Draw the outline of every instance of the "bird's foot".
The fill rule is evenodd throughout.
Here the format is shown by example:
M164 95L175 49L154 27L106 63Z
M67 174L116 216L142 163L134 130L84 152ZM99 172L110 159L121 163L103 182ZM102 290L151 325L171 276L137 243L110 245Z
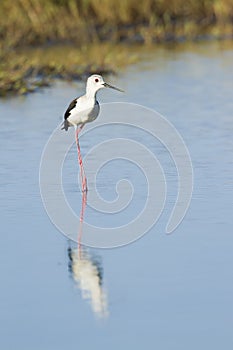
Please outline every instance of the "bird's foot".
M87 184L87 180L85 177L82 184L82 192L87 194L88 190Z

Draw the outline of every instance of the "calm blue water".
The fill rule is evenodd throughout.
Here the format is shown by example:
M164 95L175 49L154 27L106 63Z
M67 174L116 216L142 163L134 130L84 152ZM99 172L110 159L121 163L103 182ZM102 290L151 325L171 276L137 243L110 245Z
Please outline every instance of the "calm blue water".
M41 201L38 182L40 157L44 146L50 134L60 121L68 102L84 90L81 83L71 85L59 83L54 87L25 97L0 100L1 125L0 136L1 165L0 170L1 202L1 218L0 272L1 280L0 314L1 350L19 350L102 349L136 349L149 348L186 350L232 348L233 344L232 326L233 322L232 294L233 290L232 274L233 256L232 214L233 132L233 48L220 44L208 44L204 43L182 48L178 50L160 48L146 55L145 60L110 80L127 91L124 95L101 91L99 98L102 102L117 101L134 102L155 109L164 115L173 123L184 139L191 155L194 169L194 189L192 201L185 219L172 235L165 235L164 231L176 192L174 166L164 152L170 195L158 224L139 240L125 247L107 250L99 249L87 249L81 252L81 259L74 247L53 225L46 214ZM80 204L80 192L71 190L76 176L75 149L71 149L65 164L65 189L73 207ZM114 197L109 189L109 182L100 176L99 180L103 196L110 200ZM85 137L82 142L83 152L88 152L89 144ZM108 178L115 180L115 170L108 170ZM122 173L127 172L123 162L120 166ZM137 179L143 182L140 172Z

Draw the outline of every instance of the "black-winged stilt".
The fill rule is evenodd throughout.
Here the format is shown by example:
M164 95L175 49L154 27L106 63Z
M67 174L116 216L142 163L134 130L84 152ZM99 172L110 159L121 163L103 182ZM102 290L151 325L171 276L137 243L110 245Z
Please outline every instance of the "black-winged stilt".
M103 79L101 75L94 74L90 76L87 80L86 89L86 94L82 95L82 96L75 99L71 102L64 115L64 120L62 129L68 130L69 127L74 126L75 130L75 135L77 147L78 155L78 159L80 166L80 171L82 183L82 191L87 193L87 182L84 170L81 154L79 142L79 134L82 129L86 123L94 121L97 117L100 111L100 107L98 102L96 96L97 91L103 88L111 88L121 92L124 91L106 83Z

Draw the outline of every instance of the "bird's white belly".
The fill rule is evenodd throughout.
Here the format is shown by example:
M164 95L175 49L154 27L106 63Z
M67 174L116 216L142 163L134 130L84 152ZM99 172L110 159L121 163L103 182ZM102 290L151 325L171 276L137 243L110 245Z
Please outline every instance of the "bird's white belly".
M71 115L69 116L68 121L72 124L78 125L79 124L84 124L88 122L91 122L96 119L99 113L100 107L99 109L99 104L95 104L95 105L88 108L78 108L71 111Z

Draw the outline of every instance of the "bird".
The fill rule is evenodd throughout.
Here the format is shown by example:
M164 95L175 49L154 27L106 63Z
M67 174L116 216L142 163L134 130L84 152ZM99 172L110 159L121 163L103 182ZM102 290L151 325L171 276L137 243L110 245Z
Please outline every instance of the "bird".
M83 128L85 124L94 121L98 116L100 111L100 107L99 103L96 98L96 95L99 90L105 88L110 88L121 92L125 92L120 89L105 82L102 76L97 74L92 74L94 75L89 76L86 83L86 93L83 95L74 99L69 105L64 115L64 120L62 126L62 130L66 131L71 127L75 127L75 136L78 154L78 158L80 166L80 170L82 183L82 189L83 193L87 193L87 180L85 175L79 142L79 133ZM80 221L83 219L81 214Z

